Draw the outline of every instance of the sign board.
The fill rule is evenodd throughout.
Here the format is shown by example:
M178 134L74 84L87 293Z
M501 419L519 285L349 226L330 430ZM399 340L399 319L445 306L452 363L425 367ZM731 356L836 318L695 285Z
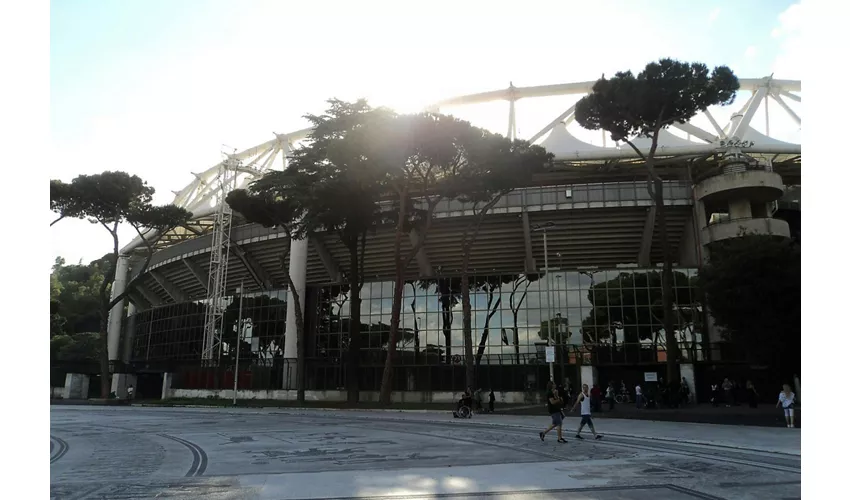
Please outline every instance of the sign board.
M753 147L756 144L752 141L742 141L737 138L733 138L729 140L720 140L720 147L728 147L726 148L733 147L740 148L744 149Z
M658 381L658 377L656 372L645 372L644 374L644 378L646 382L656 382Z
M553 346L548 346L545 348L545 352L546 362L549 363L554 363L555 361L555 347Z

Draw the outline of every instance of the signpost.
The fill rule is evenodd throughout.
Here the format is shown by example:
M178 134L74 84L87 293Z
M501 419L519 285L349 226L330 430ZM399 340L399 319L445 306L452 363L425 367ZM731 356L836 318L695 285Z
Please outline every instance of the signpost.
M656 382L658 381L658 377L656 372L645 372L644 375L645 382Z
M551 364L555 362L555 347L553 346L546 346L545 349L545 354L546 362Z

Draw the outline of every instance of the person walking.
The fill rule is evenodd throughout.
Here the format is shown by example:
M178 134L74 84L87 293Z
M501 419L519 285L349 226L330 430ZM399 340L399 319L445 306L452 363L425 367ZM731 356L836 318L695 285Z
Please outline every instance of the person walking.
M601 412L602 391L597 384L594 384L590 392L593 411Z
M681 401L684 406L690 403L690 388L687 380L684 376L682 378L680 389L681 393Z
M783 384L783 392L780 392L776 406L778 408L781 406L783 408L787 426L789 428L794 428L794 414L795 394L792 392L789 384Z
M489 411L490 413L494 413L495 394L493 390L492 387L489 393Z
M758 398L759 396L751 380L747 380L746 385L747 397L749 404L750 408L757 408L758 404Z
M643 406L644 401L643 397L643 393L640 384L636 384L635 389L635 395L636 405L637 409L641 409Z
M719 399L720 395L719 388L718 384L714 383L712 384L711 385L711 402L713 407L717 407L719 404Z
M722 388L724 392L725 399L725 403L727 408L731 407L733 400L733 385L728 378L724 378L724 380L722 384Z
M603 438L595 430L591 416L591 397L588 391L589 389L587 384L582 384L582 392L578 395L577 400L571 411L575 411L576 408L581 407L581 420L575 437L579 439L584 439L581 435L581 431L586 424L589 427L596 440Z
M606 396L608 400L609 407L609 411L613 411L615 403L616 394L615 393L614 383L610 381L606 391Z
M551 418L551 425L544 431L539 433L540 441L545 441L545 435L553 429L557 428L558 443L567 443L562 434L563 417L561 411L563 404L563 400L556 387L554 382L550 381L547 386L546 401L547 399L547 409Z

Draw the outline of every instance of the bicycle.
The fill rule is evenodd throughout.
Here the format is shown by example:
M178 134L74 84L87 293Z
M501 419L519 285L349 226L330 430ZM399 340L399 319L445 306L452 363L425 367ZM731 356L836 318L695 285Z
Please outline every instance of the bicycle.
M619 404L627 404L632 402L630 396L628 392L624 392L624 393L617 394L615 397L615 402Z

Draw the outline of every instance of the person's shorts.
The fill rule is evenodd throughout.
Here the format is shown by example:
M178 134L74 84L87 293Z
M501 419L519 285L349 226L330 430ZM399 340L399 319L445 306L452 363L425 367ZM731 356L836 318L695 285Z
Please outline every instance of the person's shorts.
M792 408L784 408L784 413L786 417L793 417L794 415L794 409Z
M563 415L559 412L551 414L552 424L557 426L562 425L563 419Z
M592 420L590 415L582 415L581 418L581 424L579 425L587 425L591 426L593 425Z

